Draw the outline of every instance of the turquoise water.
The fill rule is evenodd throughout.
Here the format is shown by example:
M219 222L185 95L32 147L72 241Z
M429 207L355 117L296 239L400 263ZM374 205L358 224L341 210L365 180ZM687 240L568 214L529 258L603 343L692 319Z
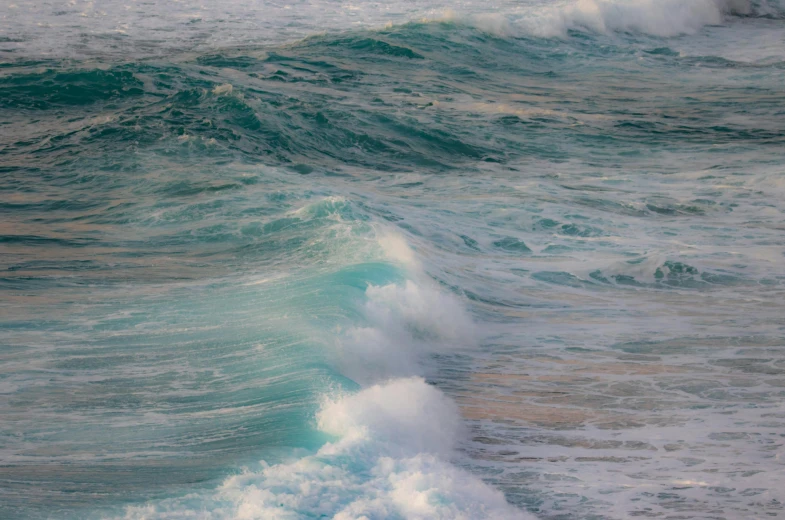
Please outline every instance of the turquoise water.
M201 518L476 519L771 518L781 516L785 493L785 290L785 5L770 2L659 1L338 4L330 2L158 6L154 4L13 4L0 10L0 308L0 518Z

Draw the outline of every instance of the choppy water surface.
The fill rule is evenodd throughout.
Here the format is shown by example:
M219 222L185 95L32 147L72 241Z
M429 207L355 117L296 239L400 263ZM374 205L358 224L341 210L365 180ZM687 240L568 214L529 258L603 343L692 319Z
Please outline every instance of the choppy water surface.
M518 3L338 2L196 4L19 2L0 7L0 518L21 518L413 518L474 519L777 518L785 501L785 20L781 1L547 1Z

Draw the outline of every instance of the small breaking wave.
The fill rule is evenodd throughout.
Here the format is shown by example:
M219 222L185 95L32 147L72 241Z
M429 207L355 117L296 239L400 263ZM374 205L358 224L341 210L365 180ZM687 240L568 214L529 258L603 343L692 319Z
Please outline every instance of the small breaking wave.
M552 6L535 8L514 15L488 14L463 16L452 12L446 13L443 19L467 24L483 31L502 36L557 38L567 37L570 31L586 31L600 34L623 33L637 33L660 37L670 37L696 33L707 26L724 24L730 16L744 16L778 18L785 15L785 6L778 0L754 2L749 0L695 0L687 2L679 0L579 0L574 2Z
M422 271L414 252L399 235L379 233L378 244L389 261L404 268L408 278L403 282L367 287L365 304L360 307L361 324L338 334L336 363L340 371L366 387L355 393L327 391L315 419L317 429L330 440L314 453L274 465L265 464L226 479L216 490L204 495L194 494L126 508L124 519L131 520L192 517L206 519L289 519L315 517L343 520L377 518L466 520L532 518L508 503L502 493L450 462L464 431L458 406L442 392L422 379L428 355L470 342L476 336L470 316L457 298L439 289Z

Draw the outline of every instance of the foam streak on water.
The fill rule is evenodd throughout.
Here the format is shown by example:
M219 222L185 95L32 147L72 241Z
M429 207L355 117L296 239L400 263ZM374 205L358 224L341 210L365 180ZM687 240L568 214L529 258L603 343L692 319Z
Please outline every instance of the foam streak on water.
M20 1L0 9L0 518L248 519L476 519L777 518L785 501L785 306L785 204L785 7L781 0L599 0L506 2L173 2L76 2L65 5Z

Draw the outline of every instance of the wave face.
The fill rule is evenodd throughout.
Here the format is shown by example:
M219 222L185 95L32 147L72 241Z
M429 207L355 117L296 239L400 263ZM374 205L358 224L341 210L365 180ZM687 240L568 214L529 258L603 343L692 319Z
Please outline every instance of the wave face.
M73 2L63 8L23 1L0 9L0 174L0 519L497 519L756 518L778 515L785 497L783 426L783 213L785 209L785 96L784 5L778 0L464 2L457 7L435 1L343 4L324 0L293 6L263 1L167 5Z

